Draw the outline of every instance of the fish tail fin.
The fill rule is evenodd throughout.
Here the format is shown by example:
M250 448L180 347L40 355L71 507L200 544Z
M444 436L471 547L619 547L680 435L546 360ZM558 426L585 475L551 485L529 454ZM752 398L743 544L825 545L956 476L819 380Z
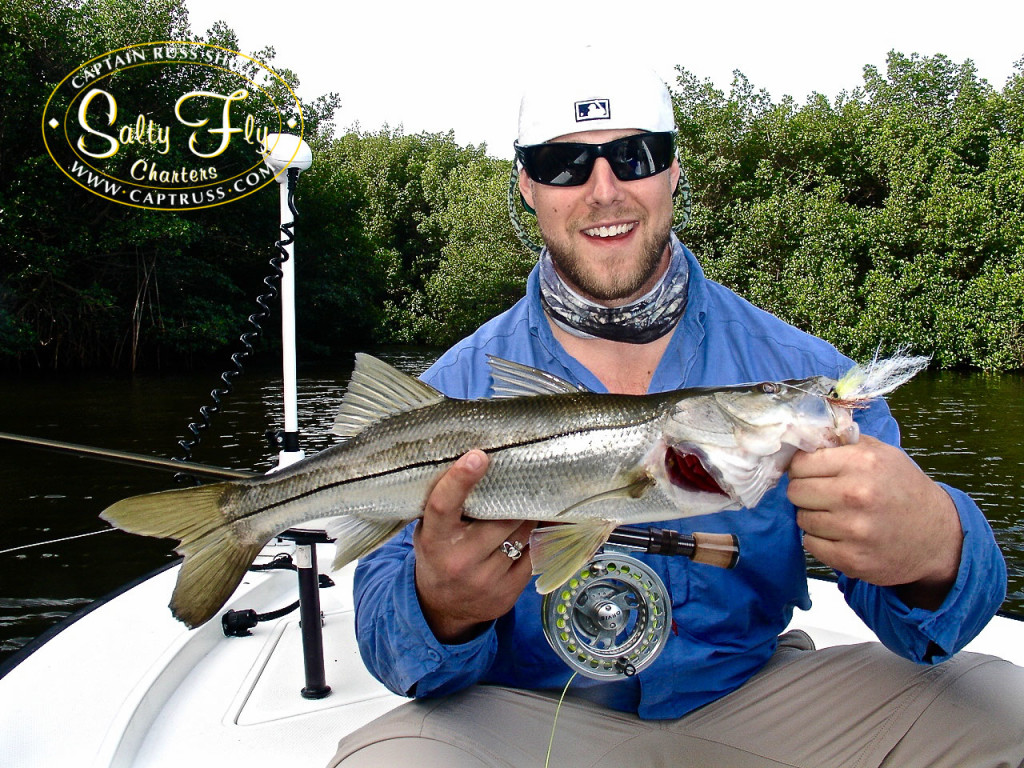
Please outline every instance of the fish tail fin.
M184 556L170 605L173 615L192 629L210 619L227 601L266 542L262 541L244 541L239 538L224 510L227 501L237 493L237 487L230 482L131 497L120 501L107 508L100 517L126 532L163 538L174 538L181 542L175 551Z
M353 561L372 551L385 541L404 528L412 520L379 520L363 518L356 515L347 515L332 519L326 527L328 536L335 539L336 545L335 559L332 566L332 570L338 570Z
M539 528L534 530L530 538L530 553L533 573L539 576L535 587L540 594L548 594L567 581L592 558L597 551L609 538L618 523L600 520L586 520L577 522Z

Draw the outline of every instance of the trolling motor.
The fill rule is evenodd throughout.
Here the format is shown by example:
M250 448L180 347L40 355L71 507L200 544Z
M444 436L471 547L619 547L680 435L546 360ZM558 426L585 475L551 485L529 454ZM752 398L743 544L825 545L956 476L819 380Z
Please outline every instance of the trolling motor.
M694 561L726 568L734 567L739 557L738 539L732 534L684 533L653 528L646 530L622 527L613 532L603 550L563 585L545 596L542 606L542 625L546 639L561 659L577 672L593 679L608 681L635 675L653 663L666 644L672 625L672 605L667 589L658 575L647 564L625 553L631 551L687 557Z
M298 175L312 166L312 150L300 137L289 134L267 134L262 151L265 164L277 175L280 191L281 230L285 236L277 245L282 254L280 283L282 326L284 429L281 440L278 469L304 458L304 452L299 446L297 402L295 331L294 226L297 215L293 200Z

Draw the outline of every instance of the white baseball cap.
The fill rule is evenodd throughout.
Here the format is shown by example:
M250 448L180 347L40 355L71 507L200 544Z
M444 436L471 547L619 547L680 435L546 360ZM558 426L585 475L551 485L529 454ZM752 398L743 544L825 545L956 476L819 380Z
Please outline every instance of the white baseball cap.
M674 113L668 88L654 70L616 54L587 47L559 62L550 64L526 87L520 104L518 142L522 147L542 143L560 136L587 130L632 129L655 132L675 130Z

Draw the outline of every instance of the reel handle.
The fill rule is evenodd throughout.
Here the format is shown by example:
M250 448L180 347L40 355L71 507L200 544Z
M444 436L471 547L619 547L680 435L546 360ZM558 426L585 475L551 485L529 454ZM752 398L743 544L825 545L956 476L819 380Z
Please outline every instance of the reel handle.
M649 554L676 555L685 556L696 562L724 568L733 568L739 560L739 542L734 534L708 533L698 533L689 534L663 529L651 528L644 530L627 527L621 527L614 530L608 540L609 543L643 551Z

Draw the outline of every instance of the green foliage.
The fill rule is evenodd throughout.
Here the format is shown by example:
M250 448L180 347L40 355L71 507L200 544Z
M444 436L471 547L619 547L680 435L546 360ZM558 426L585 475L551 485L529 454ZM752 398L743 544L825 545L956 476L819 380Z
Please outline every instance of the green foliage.
M679 67L673 91L681 152L693 189L694 213L684 237L710 275L760 306L863 359L880 345L909 344L944 367L1024 369L1024 59L1000 91L978 78L972 63L891 53L884 72L866 66L862 87L831 100L813 93L801 105L788 96L776 102L737 71L728 94ZM69 182L48 158L38 136L42 106L58 82L81 63L108 50L149 40L191 39L184 0L9 0L0 9L0 51L5 61L0 132L0 222L7 236L6 256L0 263L0 360L13 365L126 367L186 362L231 348L263 285L277 232L277 185L226 206L186 212L144 211L111 204ZM536 257L517 241L507 218L510 163L487 156L483 147L458 146L452 133L405 135L401 129L353 130L335 138L333 120L340 98L332 93L302 104L305 132L316 160L299 183L296 268L301 289L297 320L304 354L332 354L373 341L449 344L519 299ZM273 48L251 54L283 78L262 83L282 103L300 82L297 74L275 64ZM199 40L237 51L237 36L219 21ZM224 91L223 75L210 68L208 87ZM166 94L181 89L168 67ZM118 88L135 87L129 72Z
M526 278L537 257L517 241L509 222L506 196L512 162L483 158L474 161L450 175L444 187L447 204L435 217L438 229L446 234L441 262L425 288L431 309L430 341L439 344L449 344L470 333L479 325L513 305L523 295Z
M276 232L277 184L231 205L185 212L149 211L112 204L70 182L47 156L39 132L43 106L58 83L84 62L110 50L149 41L192 39L184 0L10 0L0 8L0 47L7 63L2 88L6 116L0 123L0 224L6 233L6 257L0 263L0 360L15 365L132 367L188 361L223 348L243 329L240 320L258 308L251 299L262 290ZM116 91L126 104L140 87L151 105L173 105L183 86L176 78L181 68L169 67L154 83L152 67L117 71ZM314 293L333 295L339 278L332 264L337 240L309 240L306 257ZM303 106L306 139L315 144L329 140L338 96L329 93ZM238 83L210 66L192 70L207 74L207 82L188 81L190 88L205 87L224 92ZM220 23L210 31L208 41L230 48L238 45L233 32ZM372 323L350 325L348 339L368 338ZM148 157L168 168L183 164L183 155ZM285 103L286 86L273 78L265 84ZM274 68L272 49L253 56ZM298 79L287 70L275 68L294 88ZM340 206L343 201L327 196L326 202Z
M452 223L451 209L462 189L459 179L485 159L483 148L457 146L452 133L408 135L386 127L378 132L365 134L355 131L340 138L328 150L329 159L353 186L360 203L357 214L376 272L383 279L376 339L387 342L437 343L450 335L448 319L428 294L428 285L441 268L444 250L451 243Z
M878 345L909 344L944 367L969 366L990 369L1024 369L1021 338L1024 303L1020 274L1024 245L1024 150L1024 61L1001 93L977 77L971 61L959 65L942 56L927 58L891 53L885 74L867 66L863 89L841 95L832 103L815 93L800 107L787 97L775 105L738 73L728 96L680 68L675 99L683 156L694 186L695 210L687 240L710 274L764 308L833 343L856 358L870 355Z

